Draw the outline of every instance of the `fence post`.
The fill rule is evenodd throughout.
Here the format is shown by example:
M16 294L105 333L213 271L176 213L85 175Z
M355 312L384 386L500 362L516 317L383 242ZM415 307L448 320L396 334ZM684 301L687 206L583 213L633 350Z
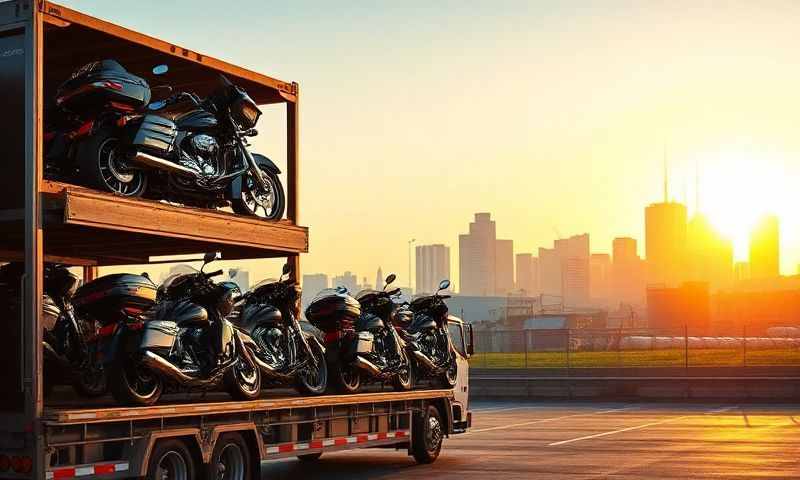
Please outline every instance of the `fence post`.
M524 364L526 370L528 367L528 330L523 330L524 348Z
M571 331L568 327L567 329L566 346L566 354L567 372L567 376L569 376L570 372L571 365L570 364L570 347L571 343L570 339L571 335Z
M743 340L743 367L747 366L746 358L747 354L747 338L746 323L743 327L742 342Z
M685 366L686 372L688 375L689 360L688 353L689 349L688 344L688 326L686 323L684 326L685 349Z

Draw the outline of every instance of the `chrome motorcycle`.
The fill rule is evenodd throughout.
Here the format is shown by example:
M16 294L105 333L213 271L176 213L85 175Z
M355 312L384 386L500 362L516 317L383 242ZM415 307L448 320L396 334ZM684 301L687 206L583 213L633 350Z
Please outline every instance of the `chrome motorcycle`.
M244 336L226 317L232 311L241 292L234 282L213 283L210 279L223 274L222 270L207 273L203 271L207 264L218 258L218 253L205 254L201 271L172 275L159 287L155 306L132 321L120 322L117 331L119 342L109 374L111 379L109 387L116 400L124 404L151 405L157 402L166 386L175 390L209 390L223 384L227 392L236 400L249 400L257 398L260 392L261 380L260 371L245 344Z
M404 329L404 336L409 354L414 362L416 371L419 379L428 379L436 381L446 388L453 388L457 380L457 370L456 353L452 345L448 329L448 321L449 313L448 308L444 300L451 296L439 293L450 287L450 280L442 280L435 294L419 297L411 301L409 308L413 314L413 318Z
M247 333L250 340L245 343L251 350L252 357L261 370L263 381L282 386L293 385L300 393L308 395L320 395L326 393L328 372L325 357L325 349L317 338L303 331L297 317L301 296L301 288L291 276L291 267L286 264L278 281L272 282L261 282L244 295L231 320L239 328Z
M191 92L172 93L170 86L150 87L147 81L127 71L114 59L88 63L78 70L57 89L55 107L50 110L45 138L47 176L74 178L87 186L125 196L140 196L207 208L230 206L235 212L274 220L282 218L285 207L285 195L279 177L280 169L267 157L249 152L247 138L257 135L255 127L262 112L245 91L220 75L219 86L204 100ZM165 75L169 70L165 64L153 68L153 75ZM152 102L154 91L164 98Z

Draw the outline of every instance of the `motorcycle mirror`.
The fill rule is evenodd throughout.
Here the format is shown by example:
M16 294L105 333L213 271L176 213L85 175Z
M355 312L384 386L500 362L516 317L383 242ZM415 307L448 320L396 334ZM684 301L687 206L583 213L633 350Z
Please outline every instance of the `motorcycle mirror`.
M439 291L448 289L450 287L450 283L449 279L445 279L441 281L438 287L438 289Z
M164 64L159 64L161 65L157 65L152 68L152 73L155 75L161 75L165 74L169 71L169 67L168 66Z
M213 262L213 261L221 258L221 253L219 252L208 252L204 254L203 260L204 264L207 264Z
M282 271L282 275L286 275L290 274L292 270L290 264L287 263L283 265Z
M385 282L384 290L392 283L396 280L396 275L393 273L386 277Z

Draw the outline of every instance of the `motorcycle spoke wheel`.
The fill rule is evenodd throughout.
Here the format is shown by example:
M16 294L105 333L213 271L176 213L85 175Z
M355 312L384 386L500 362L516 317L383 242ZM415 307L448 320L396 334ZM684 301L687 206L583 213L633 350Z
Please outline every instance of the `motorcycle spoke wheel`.
M262 168L261 174L266 184L266 188L262 188L253 176L249 173L244 176L241 188L241 199L235 200L233 205L234 211L268 220L278 220L282 218L285 205L285 199L283 187L277 175L269 172Z

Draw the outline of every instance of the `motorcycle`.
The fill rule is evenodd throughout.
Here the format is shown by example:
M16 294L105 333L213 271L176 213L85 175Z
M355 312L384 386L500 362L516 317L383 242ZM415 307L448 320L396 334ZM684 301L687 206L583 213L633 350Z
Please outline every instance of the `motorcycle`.
M363 290L353 297L343 288L323 290L307 307L306 316L310 322L325 333L325 346L327 353L330 382L341 393L356 393L365 382L391 382L396 390L410 390L413 385L411 364L406 353L405 344L392 324L391 316L394 306L391 297L398 293L399 289L387 291L388 286L397 278L392 274L387 277L383 290Z
M421 377L438 381L446 388L453 388L457 380L457 369L456 354L452 345L448 329L448 308L444 300L451 296L439 293L449 288L450 284L449 280L442 280L434 294L416 298L408 305L414 317L407 325L404 330L409 355L414 359L416 370Z
M251 400L257 398L260 392L261 378L259 369L244 344L243 335L225 317L231 313L240 294L238 286L232 282L213 283L210 279L223 274L222 270L205 273L204 267L219 257L217 253L207 253L200 271L172 275L158 288L155 306L139 315L131 316L118 322L111 342L109 375L111 379L109 387L115 399L121 403L147 406L157 402L165 388L209 390L223 384L227 392L236 400Z
M321 395L326 391L328 370L325 360L325 349L317 338L312 335L303 332L296 315L301 297L301 287L289 276L291 272L290 266L286 264L277 282L261 282L244 295L237 310L231 319L236 326L247 333L252 342L245 343L251 350L252 357L261 370L262 378L278 385L293 385L300 393L310 395Z
M43 348L45 379L44 386L46 391L50 391L55 384L67 381L79 395L86 397L101 397L106 391L106 375L100 364L96 362L95 323L76 312L72 300L79 290L80 280L63 265L53 264L45 264L44 271L42 308ZM0 277L3 285L16 292L24 269L23 263L9 263L0 268ZM13 294L10 298L19 298Z
M247 138L258 134L254 127L262 113L247 92L220 75L218 87L205 100L190 92L172 93L171 87L162 86L151 88L145 80L128 72L114 59L85 64L58 88L49 123L53 127L46 132L46 172L51 176L73 178L89 187L131 197L140 196L206 208L230 207L237 213L273 220L281 219L285 208L285 195L279 177L281 170L267 157L249 152ZM165 64L153 68L153 75L163 75L169 70ZM154 90L166 97L151 102Z

